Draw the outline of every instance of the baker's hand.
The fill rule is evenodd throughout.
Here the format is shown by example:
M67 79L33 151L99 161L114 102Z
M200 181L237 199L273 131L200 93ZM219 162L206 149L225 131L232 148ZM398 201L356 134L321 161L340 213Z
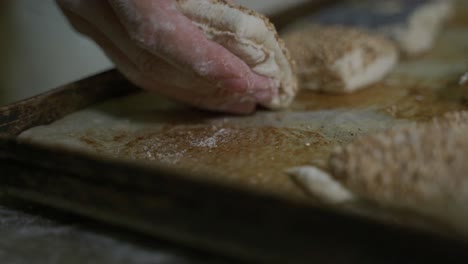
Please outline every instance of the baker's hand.
M218 44L207 39L203 33L186 17L179 11L175 0L56 0L75 29L93 39L106 53L126 77L137 85L147 90L157 92L172 98L200 108L235 113L251 113L257 104L269 102L276 84L268 78L256 74L240 59Z

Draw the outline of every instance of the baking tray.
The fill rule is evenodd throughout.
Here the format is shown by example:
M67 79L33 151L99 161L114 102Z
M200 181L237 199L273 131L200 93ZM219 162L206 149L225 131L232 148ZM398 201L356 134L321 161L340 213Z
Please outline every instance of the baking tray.
M446 237L416 229L342 212L315 204L292 183L285 183L285 179L264 184L262 188L240 180L224 181L212 172L192 171L125 160L107 155L98 155L61 147L53 147L16 140L16 136L29 128L50 123L95 103L119 96L132 94L139 91L115 71L109 71L10 106L0 108L0 161L1 167L0 190L10 197L41 204L82 215L97 220L205 250L232 256L240 259L266 263L308 263L312 260L328 263L375 263L390 260L433 259L437 257L456 260L466 257L466 244L455 236ZM293 121L297 132L297 123L312 117L303 113L319 110L331 111L353 109L386 113L397 120L428 120L447 111L467 109L455 80L463 66L457 59L465 47L447 50L448 45L468 22L456 18L451 25L453 31L448 31L441 40L435 53L420 59L419 64L427 65L431 71L424 73L414 72L414 76L422 75L421 79L405 78L398 71L386 81L355 95L341 97L302 93L289 112L273 113L262 111L257 115L267 115L272 123L284 120ZM313 145L307 152L315 152L319 147L324 154L335 144L347 143L357 135L337 135L337 140L324 144L300 141L300 144ZM195 115L218 119L231 118L197 111ZM418 63L408 62L399 68L405 71L417 68ZM195 112L192 108L176 112L178 117ZM441 96L439 89L433 89L435 84L449 90ZM439 64L428 62L445 61L449 66L438 68ZM293 157L300 157L301 152L287 154ZM274 138L282 138L285 134L280 131ZM265 176L257 175L260 181Z

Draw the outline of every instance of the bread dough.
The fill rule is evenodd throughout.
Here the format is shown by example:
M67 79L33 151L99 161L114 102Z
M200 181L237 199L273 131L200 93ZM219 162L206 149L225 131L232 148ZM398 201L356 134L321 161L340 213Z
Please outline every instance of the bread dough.
M330 203L342 203L352 201L366 201L381 206L406 210L430 217L468 235L468 136L468 112L454 113L425 124L414 124L404 127L396 128L384 133L365 137L357 140L349 145L334 152L329 160L328 173L312 167L305 167L290 169L289 173L308 190L323 201ZM316 192L316 182L321 185L327 183L332 186L321 189L329 191ZM328 175L328 180L322 179Z
M177 0L181 11L197 26L203 31L208 38L220 44L247 63L256 74L269 77L278 82L279 89L275 98L265 106L269 108L275 109L287 107L293 100L297 92L297 82L294 73L292 60L290 60L288 51L283 42L279 37L276 30L267 18L256 12L243 7L233 5L222 0Z
M300 30L291 32L285 36L285 42L291 53L292 58L296 61L300 88L332 93L350 93L379 81L394 68L398 60L398 52L393 43L382 37L356 29L337 26L310 25Z

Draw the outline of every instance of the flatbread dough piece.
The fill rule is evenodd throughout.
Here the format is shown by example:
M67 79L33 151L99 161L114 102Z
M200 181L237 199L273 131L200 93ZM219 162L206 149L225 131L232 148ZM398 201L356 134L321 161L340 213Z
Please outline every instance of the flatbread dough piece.
M314 195L326 202L334 204L352 201L364 201L388 208L393 208L413 212L433 219L468 235L468 112L448 114L444 117L425 124L415 124L390 130L384 133L365 137L335 151L329 161L328 173L312 167L304 167L291 169L289 173ZM327 183L323 175L328 175L331 187L322 188L331 191L327 193L315 191L318 185Z
M415 56L428 51L432 48L435 40L443 25L454 12L454 3L450 0L387 0L383 1L367 0L362 2L351 1L347 1L326 9L315 15L305 19L298 24L309 23L328 25L342 25L370 30L384 35L395 41L403 53L410 56Z
M287 46L291 52L292 58L296 61L300 87L316 91L335 93L350 93L379 81L387 75L394 67L398 60L398 51L392 42L380 36L356 29L337 26L311 25L300 30L291 32L284 37Z
M186 16L192 20L195 25L203 31L208 38L220 44L247 63L255 73L272 78L279 84L279 89L275 98L264 106L274 109L285 108L292 102L297 92L297 82L294 72L294 64L290 58L289 53L283 42L279 37L275 28L268 20L267 18L256 12L243 7L233 5L222 0L177 0L181 10Z

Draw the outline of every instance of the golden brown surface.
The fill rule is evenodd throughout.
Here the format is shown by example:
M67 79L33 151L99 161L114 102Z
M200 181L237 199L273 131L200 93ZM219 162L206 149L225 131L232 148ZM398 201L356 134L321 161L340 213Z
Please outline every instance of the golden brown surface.
M375 107L398 119L408 119L416 121L428 121L434 117L439 116L447 112L464 109L468 109L468 104L464 98L465 88L461 87L455 79L448 78L445 80L437 80L430 84L416 81L413 82L409 79L401 84L389 84L384 82L371 86L364 90L346 96L321 94L310 92L303 92L299 95L299 99L293 104L293 108L298 109L316 110L323 109L334 109L338 105L345 108L362 108ZM432 89L431 86L444 87L439 89Z

